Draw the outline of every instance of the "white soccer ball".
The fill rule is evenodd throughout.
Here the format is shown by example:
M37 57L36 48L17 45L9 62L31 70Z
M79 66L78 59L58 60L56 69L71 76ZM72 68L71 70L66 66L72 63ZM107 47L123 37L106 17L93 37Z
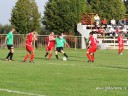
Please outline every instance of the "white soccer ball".
M65 57L63 57L63 60L66 61L68 59Z

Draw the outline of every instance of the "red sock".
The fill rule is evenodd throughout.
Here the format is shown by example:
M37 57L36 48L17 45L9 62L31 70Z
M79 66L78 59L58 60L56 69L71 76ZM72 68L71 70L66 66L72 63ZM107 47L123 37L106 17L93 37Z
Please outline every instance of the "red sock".
M30 60L31 61L33 61L34 57L34 54L32 54Z
M121 52L121 49L118 49L118 54L122 53Z
M91 60L94 61L95 57L94 59L94 55L95 54L91 55Z
M122 53L124 49L125 48L122 48L120 53Z
M26 54L25 58L24 56L24 61L26 61L28 59L29 55L30 54Z
M91 56L88 52L86 55L87 55L89 61L90 59L91 61Z
M52 56L52 54L49 54L49 55L48 59L49 61Z

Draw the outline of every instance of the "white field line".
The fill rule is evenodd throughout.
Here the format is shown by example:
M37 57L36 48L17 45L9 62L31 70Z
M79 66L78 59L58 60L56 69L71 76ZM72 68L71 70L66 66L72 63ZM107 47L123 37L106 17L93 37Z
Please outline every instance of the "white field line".
M31 93L27 93L18 91L6 89L0 89L0 91L2 91L6 92L19 94L32 96L47 96L45 95L35 94Z

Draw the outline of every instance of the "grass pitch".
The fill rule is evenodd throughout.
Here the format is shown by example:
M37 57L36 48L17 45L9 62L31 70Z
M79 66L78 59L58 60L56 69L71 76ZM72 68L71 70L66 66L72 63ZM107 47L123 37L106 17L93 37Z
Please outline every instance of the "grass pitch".
M96 59L94 63L89 63L87 62L87 58L85 56L86 50L82 50L78 49L77 50L71 49L65 49L65 51L69 56L70 61L62 61L63 55L59 54L59 56L60 60L56 60L56 59L53 52L53 57L49 61L45 58L44 57L45 53L45 49L36 49L35 62L36 63L26 63L22 62L23 59L26 53L27 52L23 49L15 49L15 52L14 57L15 61L5 61L3 60L6 56L8 52L7 49L0 49L0 96L127 96L128 94L128 52L126 49L123 53L123 55L119 55L117 54L117 50L98 50L95 56Z

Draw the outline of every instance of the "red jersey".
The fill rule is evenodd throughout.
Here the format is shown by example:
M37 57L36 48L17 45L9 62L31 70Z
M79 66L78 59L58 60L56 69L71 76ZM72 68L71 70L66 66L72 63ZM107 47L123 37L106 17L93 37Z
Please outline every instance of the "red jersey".
M55 40L50 40L50 38L55 38L55 36L50 36L49 35L48 40L47 46L50 47L54 47L55 45Z
M96 49L97 45L97 41L96 38L95 38L92 36L89 37L89 38L91 42L90 45L91 47L95 47Z
M32 44L33 39L32 41L33 38L33 33L30 33L27 35L26 44L27 45L31 46Z
M118 41L119 45L124 45L124 43L123 36L118 36Z

